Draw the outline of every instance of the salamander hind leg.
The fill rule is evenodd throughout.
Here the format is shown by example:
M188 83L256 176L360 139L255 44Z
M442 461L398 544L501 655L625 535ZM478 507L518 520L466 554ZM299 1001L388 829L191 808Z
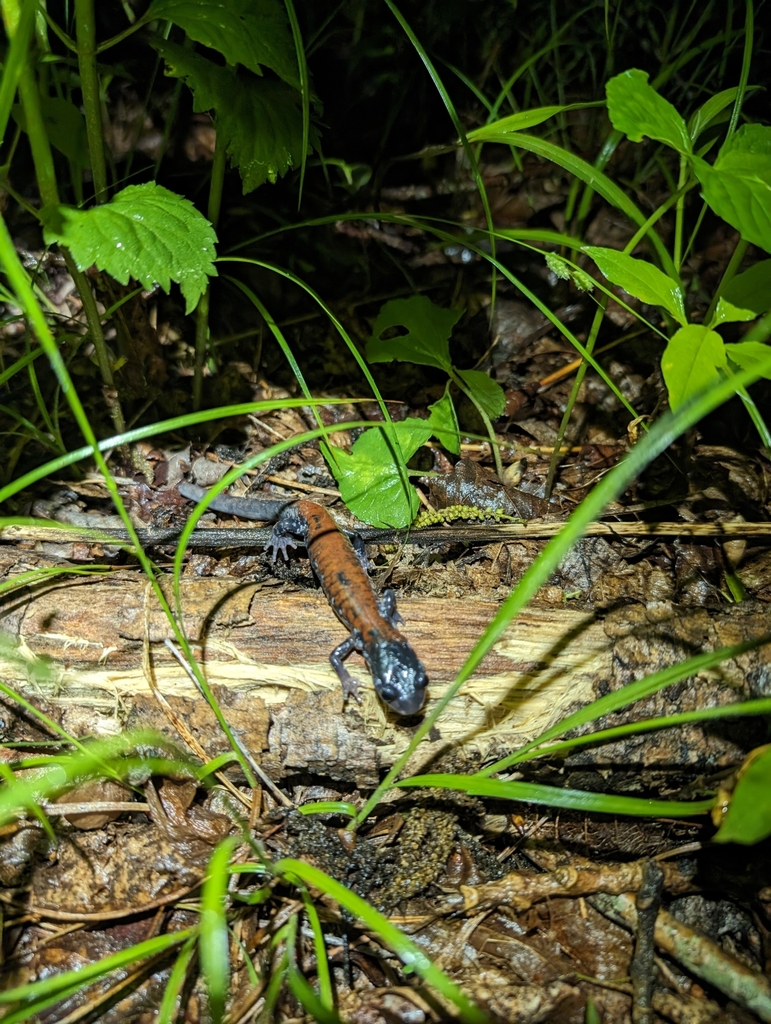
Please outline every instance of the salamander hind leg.
M330 655L330 661L337 674L342 686L344 701L350 695L359 703L363 702L358 689L360 684L349 673L343 662L354 650L361 649L361 638L357 631L354 631L351 636L332 651Z
M306 542L307 534L307 524L294 506L289 506L281 514L274 526L268 543L265 550L270 554L272 562L276 561L278 555L280 554L284 561L288 561L288 550Z

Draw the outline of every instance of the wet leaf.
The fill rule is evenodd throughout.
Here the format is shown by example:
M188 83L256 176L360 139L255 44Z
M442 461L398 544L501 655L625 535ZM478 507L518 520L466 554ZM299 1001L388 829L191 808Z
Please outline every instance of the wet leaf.
M157 284L168 294L172 281L178 282L186 301L186 313L192 312L207 285L209 276L216 276L217 272L214 266L216 235L211 225L187 199L153 183L124 188L111 202L85 210L62 205L45 207L41 212L46 244L57 242L68 247L79 269L84 270L93 265L105 271L123 285L133 277L149 290Z

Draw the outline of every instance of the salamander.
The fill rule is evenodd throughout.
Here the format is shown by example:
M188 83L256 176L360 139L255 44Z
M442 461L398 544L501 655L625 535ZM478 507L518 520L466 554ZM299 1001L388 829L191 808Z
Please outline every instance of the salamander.
M307 499L235 498L219 494L208 506L214 510L251 519L275 522L267 548L274 562L279 554L288 560L288 549L301 545L305 547L320 586L337 617L350 630L350 636L331 652L330 661L341 681L344 697L352 696L359 701L358 684L342 662L354 651L361 652L371 672L376 692L387 705L400 715L412 715L423 706L428 679L425 669L410 645L396 627L402 620L397 611L394 591L386 590L379 599L349 536L340 531L325 507ZM196 485L183 482L178 489L184 497L200 502L207 492Z

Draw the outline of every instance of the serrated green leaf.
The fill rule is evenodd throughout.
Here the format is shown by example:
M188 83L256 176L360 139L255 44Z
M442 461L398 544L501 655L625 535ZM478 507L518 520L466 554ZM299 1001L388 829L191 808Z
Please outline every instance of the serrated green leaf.
M242 76L234 68L221 67L183 47L158 38L150 41L166 61L166 74L184 79L193 93L195 112L214 111L219 144L224 145L228 156L241 173L244 195L267 181L275 182L277 177L301 162L303 129L300 93L283 82ZM311 129L311 143L317 142L315 132Z
M665 308L681 325L685 325L686 320L682 290L679 284L652 264L612 249L599 247L585 246L582 250L592 258L606 278L643 302Z
M394 425L401 458L401 473L382 426L366 430L355 443L350 454L335 449L334 459L330 464L345 504L363 521L380 528L404 528L415 519L419 503L413 487L405 491L402 475L406 462L433 433L427 420L409 419Z
M42 114L48 137L52 145L62 153L79 168L86 168L90 166L87 135L84 115L73 103L56 96L42 96L40 101ZM22 131L27 131L26 118L21 104L15 104L12 109L13 116Z
M755 319L757 315L753 310L740 308L729 302L724 297L720 297L715 312L708 326L713 329L723 323L734 322L747 322Z
M756 843L771 835L771 748L766 747L749 759L741 773L731 798L727 813L717 833L712 839L716 842L734 842L747 845Z
M109 203L86 210L66 206L46 207L41 212L46 244L58 242L69 249L79 269L84 270L93 265L109 274L124 285L131 276L149 289L157 283L167 294L172 280L179 283L189 313L194 309L208 282L208 276L216 276L217 272L213 264L217 239L213 228L188 200L154 183L126 187Z
M147 16L152 19L166 19L181 27L190 38L223 54L228 65L240 64L261 76L263 66L271 68L279 77L299 91L300 86L297 61L289 22L284 5L278 0L153 0Z
M764 260L757 263L746 271L738 275L731 280L722 292L722 297L740 309L750 309L759 315L771 309L771 260Z
M663 142L682 154L691 154L692 144L685 122L674 106L657 92L648 82L648 74L638 69L630 69L609 80L606 85L606 92L609 116L614 128L624 133L632 142L640 142L644 136Z
M669 341L662 358L662 372L668 389L670 406L674 410L695 394L718 382L720 378L717 368L725 368L727 364L725 346L719 334L704 325L691 324L679 329Z
M742 237L771 253L771 127L755 124L746 124L731 136L712 166L699 157L693 157L693 167L702 187L704 199L716 213L741 233Z
M751 369L758 364L767 360L771 350L768 345L758 342L749 341L724 346L727 359L742 369ZM761 375L767 378L771 377L771 373L767 372Z
M430 414L428 422L433 432L443 446L453 454L460 455L460 433L455 408L449 393L449 381L443 395L436 403L428 406Z
M710 97L690 118L688 124L688 131L691 139L694 143L700 134L733 102L738 92L738 87L732 87Z
M501 416L505 407L505 393L501 386L484 372L475 370L456 370L457 374L466 384L479 404L490 419L494 420Z
M449 372L451 365L448 342L454 326L461 315L460 311L439 307L425 296L414 296L407 299L391 300L382 307L373 327L373 333L366 346L366 357L370 363L397 360L437 367ZM381 340L381 335L390 328L403 328L408 333L386 340Z

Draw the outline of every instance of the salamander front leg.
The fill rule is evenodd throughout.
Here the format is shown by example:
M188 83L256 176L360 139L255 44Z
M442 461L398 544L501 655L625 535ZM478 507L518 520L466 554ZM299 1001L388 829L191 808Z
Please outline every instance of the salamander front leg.
M362 699L358 691L359 684L349 673L343 662L354 650L361 650L361 637L358 631L354 631L349 638L336 647L330 654L330 662L335 670L341 682L344 700L350 695L360 704Z
M391 625L395 627L400 624L404 624L404 620L396 609L396 597L394 591L390 589L385 589L378 599L378 608L380 613Z

